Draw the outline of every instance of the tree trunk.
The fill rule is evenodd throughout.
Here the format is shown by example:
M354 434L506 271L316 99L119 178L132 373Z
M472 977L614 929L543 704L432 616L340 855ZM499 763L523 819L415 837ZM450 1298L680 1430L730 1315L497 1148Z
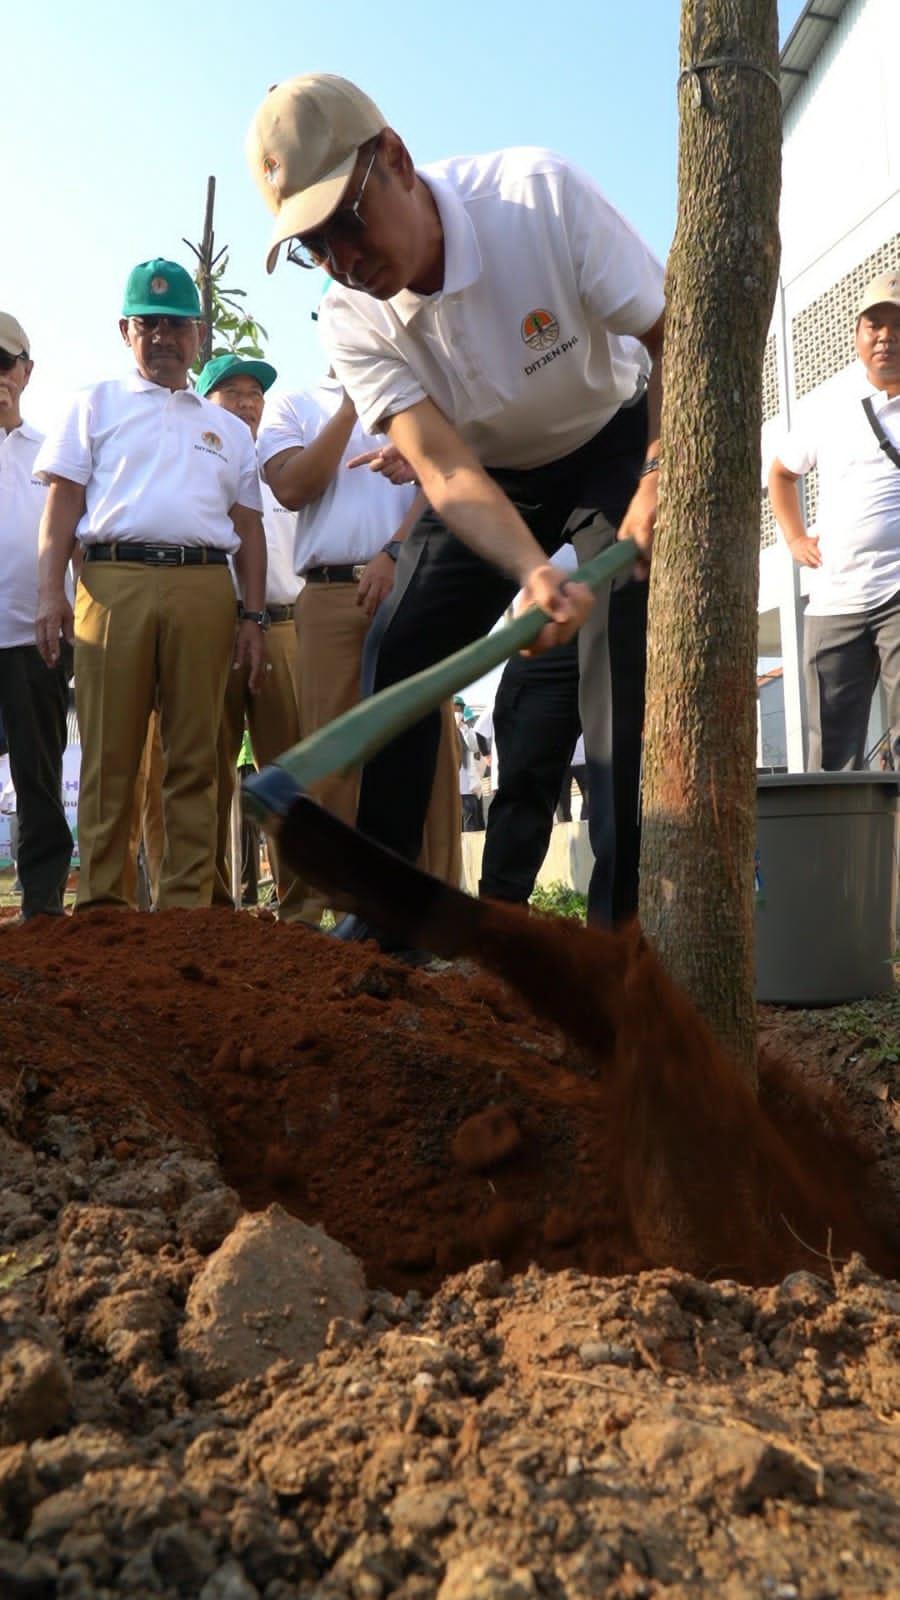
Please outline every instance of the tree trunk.
M213 326L212 281L214 250L214 229L213 225L216 179L211 175L208 179L206 205L202 242L198 254L199 266L197 275L200 291L202 315L205 326L205 331L201 355L203 364L209 361L212 355L214 330Z
M668 265L660 512L651 573L640 918L671 976L690 994L720 1040L755 1080L754 902L757 608L759 551L761 384L763 354L777 279L781 128L776 0L682 0L678 228Z

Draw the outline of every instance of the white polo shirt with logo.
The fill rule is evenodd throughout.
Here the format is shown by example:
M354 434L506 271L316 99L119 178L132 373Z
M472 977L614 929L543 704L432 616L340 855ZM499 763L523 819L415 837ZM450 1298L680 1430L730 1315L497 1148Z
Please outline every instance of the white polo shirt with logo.
M34 646L38 593L38 533L47 493L46 485L34 475L34 467L43 436L24 421L19 427L8 432L0 429L0 648ZM71 583L67 570L66 587L71 600Z
M136 371L124 379L107 381L81 391L38 453L35 474L57 475L86 487L86 508L75 535L84 544L127 541L215 547L232 553L241 545L228 512L234 504L260 512L262 507L253 439L246 423L189 389L173 391L147 380Z
M438 207L444 234L445 272L442 290L426 297L405 289L386 303L334 283L321 304L318 323L335 375L353 399L363 425L371 431L428 396L438 405L486 467L538 467L572 452L597 433L638 390L643 366L633 340L648 332L663 312L663 268L590 177L550 151L519 147L479 157L457 158L428 166L420 172Z
M357 455L386 445L384 436L371 436L356 422L335 475L321 497L297 512L293 568L299 573L324 565L354 565L368 562L390 540L410 508L416 493L414 485L396 486L366 468L348 469L347 462ZM283 450L310 445L336 413L343 399L343 385L327 377L316 388L267 400L257 443L260 469Z
M271 606L293 605L303 585L294 568L294 549L297 513L282 507L265 481L260 480L263 512L263 521L267 550L266 605Z
M870 385L862 362L854 363L805 406L799 424L783 439L777 455L787 469L801 476L818 466L819 482L816 523L808 531L818 537L823 566L809 570L808 616L851 614L877 607L900 593L900 472L881 448L862 407L863 398L870 397L876 415L889 439L900 449L900 397L892 399Z

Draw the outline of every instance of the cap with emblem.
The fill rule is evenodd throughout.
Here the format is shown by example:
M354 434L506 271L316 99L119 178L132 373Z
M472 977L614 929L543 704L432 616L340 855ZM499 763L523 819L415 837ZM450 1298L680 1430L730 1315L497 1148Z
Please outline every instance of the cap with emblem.
M274 271L281 242L321 226L340 204L355 165L359 148L388 124L375 103L350 81L330 74L308 74L291 78L273 88L258 110L248 134L247 151L251 171L276 222L266 263L268 272Z
M135 266L128 278L122 311L124 317L147 316L155 314L199 320L202 314L198 290L189 273L179 264L163 258L155 258Z
M30 357L30 345L26 333L20 324L11 314L0 312L0 348L9 355Z
M245 359L233 354L225 353L213 358L204 365L196 381L196 392L202 396L206 396L220 384L233 376L247 376L257 380L264 394L277 379L276 369L262 360Z
M882 304L892 304L900 307L900 272L882 274L870 281L864 292L857 309L857 319L874 306Z

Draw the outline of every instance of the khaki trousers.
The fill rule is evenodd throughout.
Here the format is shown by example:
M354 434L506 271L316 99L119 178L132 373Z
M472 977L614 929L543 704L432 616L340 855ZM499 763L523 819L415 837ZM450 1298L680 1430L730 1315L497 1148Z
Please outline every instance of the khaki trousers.
M229 672L218 742L218 769L216 874L213 898L215 904L233 905L230 864L230 813L236 782L236 765L246 721L258 767L268 765L300 739L300 715L297 682L297 640L292 621L273 624L266 636L267 658L272 671L265 671L262 689L255 695L249 692L249 668ZM306 889L279 860L274 840L269 836L268 849L278 896L280 920L291 921L300 918Z
M360 702L362 649L370 621L357 603L357 587L355 583L306 584L295 605L298 648L297 662L301 731L304 738ZM457 886L461 878L460 811L456 728L450 705L442 709L442 735L420 861L426 870ZM359 789L359 770L327 776L310 790L324 807L347 823L355 824ZM309 888L303 907L303 920L318 923L329 899Z
M122 561L108 564L85 563L79 580L75 610L75 665L76 703L82 743L79 825L80 870L77 909L102 904L128 906L127 865L136 783L151 713L158 704L164 765L162 803L165 837L158 900L159 908L209 906L213 887L216 826L216 745L234 638L235 592L227 566L157 568Z
M165 841L165 833L162 809L162 789L164 765L158 712L154 710L151 714L135 787L131 830L124 882L129 904L139 906L137 863L140 846L143 841L145 864L149 881L150 909L157 905Z

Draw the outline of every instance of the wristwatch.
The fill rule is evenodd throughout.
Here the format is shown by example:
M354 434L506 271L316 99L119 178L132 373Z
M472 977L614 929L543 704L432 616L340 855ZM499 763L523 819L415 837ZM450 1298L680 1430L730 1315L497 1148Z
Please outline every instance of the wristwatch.
M387 542L382 548L382 553L387 554L392 561L396 563L401 549L403 541L394 539Z
M256 611L252 611L245 609L242 605L240 615L240 622L250 621L257 624L263 631L267 631L270 625L270 618L268 610Z

